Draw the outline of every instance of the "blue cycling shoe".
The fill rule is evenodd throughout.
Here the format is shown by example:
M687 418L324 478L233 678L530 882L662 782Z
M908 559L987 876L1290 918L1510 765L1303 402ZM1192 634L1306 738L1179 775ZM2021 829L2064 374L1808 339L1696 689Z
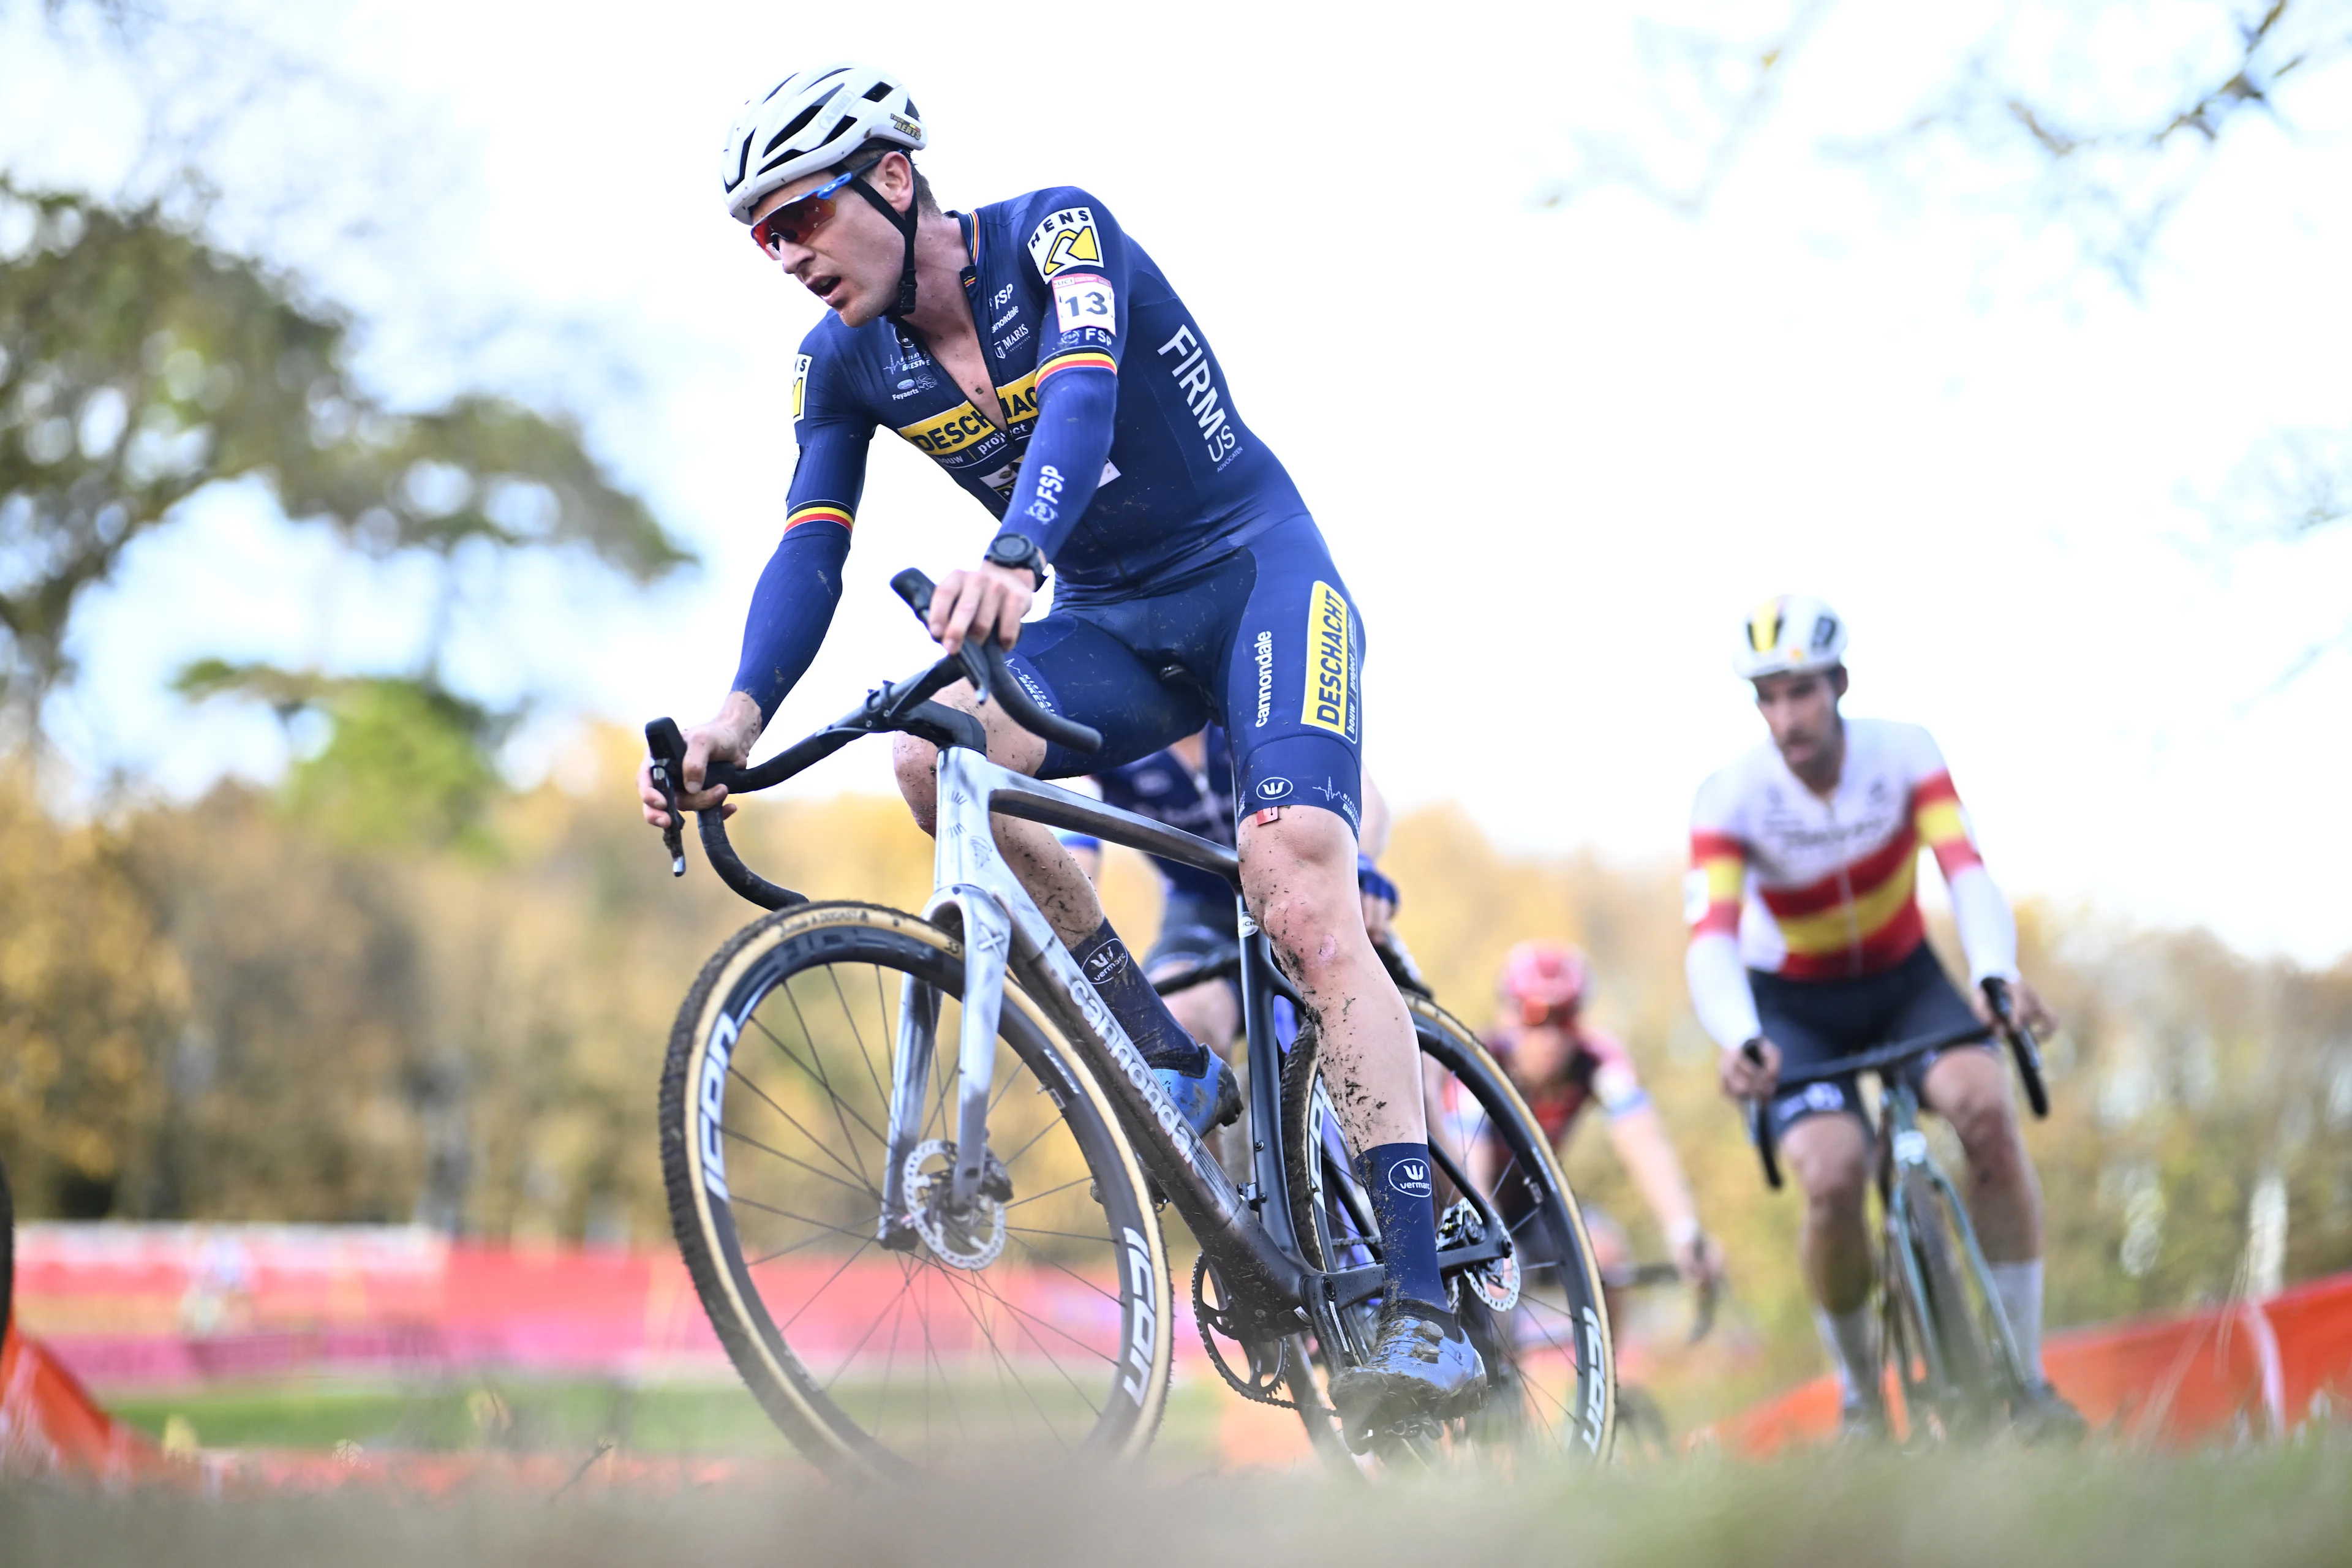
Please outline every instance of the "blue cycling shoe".
M1331 1401L1342 1419L1345 1437L1350 1449L1360 1454L1374 1445L1383 1431L1408 1429L1425 1420L1444 1421L1475 1409L1488 1383L1483 1359L1453 1314L1414 1301L1398 1300L1383 1310L1374 1345L1361 1363L1340 1373L1330 1384Z
M1203 1051L1208 1067L1197 1076L1166 1067L1154 1069L1160 1084L1196 1135L1205 1137L1214 1129L1237 1120L1242 1109L1237 1079L1223 1061L1213 1052Z

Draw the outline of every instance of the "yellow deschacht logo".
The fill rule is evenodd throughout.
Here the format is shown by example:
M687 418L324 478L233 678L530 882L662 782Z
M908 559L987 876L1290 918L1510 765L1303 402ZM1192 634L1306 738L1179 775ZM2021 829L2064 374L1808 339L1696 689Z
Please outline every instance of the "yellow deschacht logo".
M1307 631L1308 654L1301 721L1345 736L1349 734L1351 653L1348 602L1333 586L1318 581L1310 595Z
M1776 646L1781 631L1783 619L1783 600L1778 596L1760 604L1752 614L1748 624L1748 636L1751 647L1757 652L1765 652Z

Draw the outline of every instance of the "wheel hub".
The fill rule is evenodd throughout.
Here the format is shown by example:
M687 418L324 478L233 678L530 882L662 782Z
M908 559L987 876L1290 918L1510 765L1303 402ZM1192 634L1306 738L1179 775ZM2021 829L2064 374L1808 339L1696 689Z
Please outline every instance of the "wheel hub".
M921 1143L908 1155L903 1169L908 1223L940 1262L970 1271L987 1268L1001 1255L1007 1237L1003 1198L990 1190L1004 1184L988 1182L969 1205L956 1205L952 1194L956 1145L952 1141L935 1139Z
M1457 1288L1466 1287L1470 1293L1491 1311L1497 1314L1507 1313L1517 1306L1521 1296L1522 1276L1515 1253L1509 1252L1460 1271L1455 1277ZM1486 1238L1486 1227L1475 1207L1465 1198L1455 1201L1440 1218L1439 1246L1475 1246Z

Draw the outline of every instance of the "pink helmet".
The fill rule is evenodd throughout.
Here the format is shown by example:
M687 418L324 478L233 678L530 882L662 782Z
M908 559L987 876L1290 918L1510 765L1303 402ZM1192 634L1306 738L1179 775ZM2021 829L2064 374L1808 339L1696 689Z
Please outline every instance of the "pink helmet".
M1531 1027L1541 1024L1555 1015L1573 1011L1581 1001L1589 974L1583 954L1565 942L1539 940L1518 942L1507 952L1500 987L1505 997L1517 1004L1524 1024Z

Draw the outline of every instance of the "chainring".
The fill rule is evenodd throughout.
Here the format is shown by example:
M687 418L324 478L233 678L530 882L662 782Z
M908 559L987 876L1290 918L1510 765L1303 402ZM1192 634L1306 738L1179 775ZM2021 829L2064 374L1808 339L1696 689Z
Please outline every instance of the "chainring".
M1276 1339L1271 1345L1271 1367L1266 1369L1267 1347L1264 1342L1249 1341L1234 1331L1230 1311L1208 1304L1205 1285L1214 1268L1205 1251L1197 1258L1192 1279L1192 1303L1203 1346L1213 1367L1227 1384L1246 1399L1281 1408L1297 1409L1296 1403L1273 1392L1281 1386L1290 1353L1287 1340ZM1216 1342L1217 1335L1232 1341L1241 1347L1251 1375L1246 1379L1234 1373ZM1219 1295L1225 1294L1221 1276L1218 1280Z

